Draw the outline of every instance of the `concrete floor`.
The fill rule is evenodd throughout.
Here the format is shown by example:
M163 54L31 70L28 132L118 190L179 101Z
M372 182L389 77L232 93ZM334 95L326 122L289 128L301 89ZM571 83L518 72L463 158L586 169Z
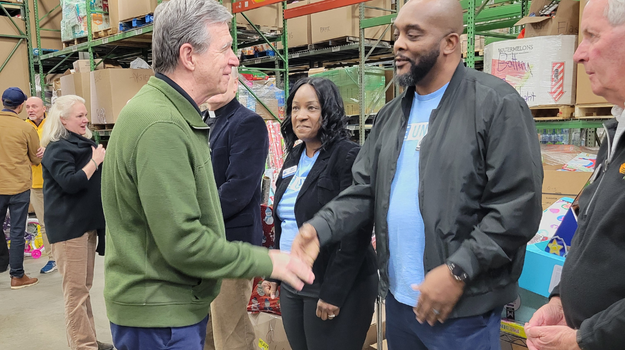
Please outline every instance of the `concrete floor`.
M43 275L38 272L47 262L47 256L36 260L26 256L24 264L25 271L31 277L39 278L39 283L34 286L16 290L10 290L10 277L8 271L0 275L0 350L64 350L69 349L65 333L64 306L61 284L61 276L58 270L50 274ZM104 257L96 256L94 281L91 293L91 298L98 340L112 344L109 322L107 318L103 295L104 279Z

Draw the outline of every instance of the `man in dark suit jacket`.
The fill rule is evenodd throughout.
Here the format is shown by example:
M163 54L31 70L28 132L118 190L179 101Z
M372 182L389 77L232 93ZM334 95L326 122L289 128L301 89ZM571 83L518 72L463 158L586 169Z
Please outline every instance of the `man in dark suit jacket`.
M224 94L215 96L208 100L209 110L205 120L210 127L210 140L211 156L215 179L218 189L226 230L226 238L230 241L241 241L260 246L263 234L260 209L261 195L261 182L268 153L268 136L265 122L259 115L241 105L235 97L238 89L238 73L233 70L228 89ZM208 325L205 349L216 349L253 350L255 336L246 308L252 289L252 280L243 280L223 279L219 296L211 303L211 315ZM212 332L214 343L210 340Z

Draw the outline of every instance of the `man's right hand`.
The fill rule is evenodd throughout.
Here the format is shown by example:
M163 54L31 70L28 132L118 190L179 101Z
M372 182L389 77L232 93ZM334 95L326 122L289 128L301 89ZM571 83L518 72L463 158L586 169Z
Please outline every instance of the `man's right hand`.
M311 284L314 282L314 275L310 266L308 266L297 257L288 254L277 250L270 250L269 255L272 261L273 267L271 278L281 280L287 283L300 292L304 286L304 283Z
M526 325L531 327L540 326L566 326L566 320L565 320L561 301L560 297L554 296L556 297L552 297L550 301L535 312L533 316L530 320Z
M291 255L300 259L311 267L318 255L320 250L320 244L316 230L312 225L306 223L300 227L298 235L295 238L291 247Z

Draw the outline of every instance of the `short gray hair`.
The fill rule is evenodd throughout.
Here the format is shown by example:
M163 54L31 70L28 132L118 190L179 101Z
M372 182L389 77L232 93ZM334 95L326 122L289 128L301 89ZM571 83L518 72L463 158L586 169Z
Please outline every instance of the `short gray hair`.
M625 24L625 0L608 0L608 5L605 11L605 15L609 22L613 26L617 26Z
M207 25L230 22L232 16L225 7L213 0L169 0L157 6L154 15L153 40L152 48L153 52L153 68L156 73L170 73L178 66L180 47L188 42L199 53L203 53L208 49L211 39L206 27Z

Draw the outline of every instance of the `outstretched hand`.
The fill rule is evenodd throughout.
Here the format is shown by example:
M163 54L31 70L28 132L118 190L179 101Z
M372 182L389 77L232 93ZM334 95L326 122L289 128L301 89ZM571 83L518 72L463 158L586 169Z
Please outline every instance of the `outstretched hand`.
M319 253L320 245L316 230L312 225L306 223L300 227L299 232L292 243L291 250L291 255L300 259L310 267L312 266Z
M271 278L282 280L290 285L294 288L299 291L304 287L304 283L312 284L314 280L314 275L311 266L308 266L298 258L292 255L276 250L270 250L269 255L272 261L273 267Z

